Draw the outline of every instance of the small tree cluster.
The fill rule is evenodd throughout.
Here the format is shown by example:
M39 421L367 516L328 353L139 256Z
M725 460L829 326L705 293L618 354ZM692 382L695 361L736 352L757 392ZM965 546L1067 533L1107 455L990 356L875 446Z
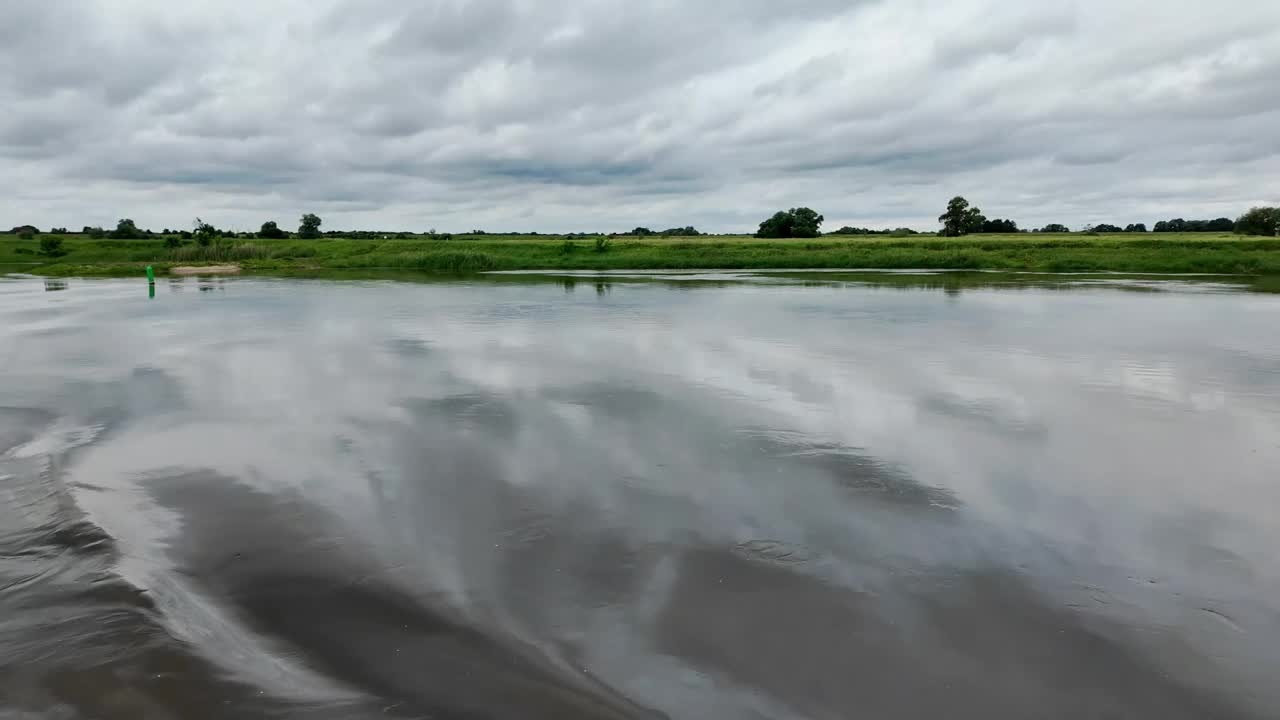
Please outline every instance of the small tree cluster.
M755 237L764 238L813 238L820 236L820 227L825 218L807 206L778 212L770 218L761 223Z
M1235 231L1246 235L1271 236L1280 235L1280 207L1254 207L1238 219L1235 224Z
M1232 232L1235 228L1235 223L1227 217L1210 220L1185 220L1181 218L1158 222L1153 226L1153 231L1158 233L1175 232Z
M1000 219L983 221L980 232L994 234L1007 234L1018 233L1019 229L1016 222L1012 220Z

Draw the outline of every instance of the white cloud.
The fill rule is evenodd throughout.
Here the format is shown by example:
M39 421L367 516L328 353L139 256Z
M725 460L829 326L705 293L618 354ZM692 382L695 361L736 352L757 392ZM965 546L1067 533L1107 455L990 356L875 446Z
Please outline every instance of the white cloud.
M732 5L588 0L565 5L516 0L263 2L251 6L206 2L80 0L56 3L8 2L0 10L0 223L80 226L131 216L147 227L186 226L195 215L247 230L270 218L288 225L304 211L319 212L329 227L584 230L693 224L711 231L746 231L778 207L811 204L835 224L932 226L947 197L962 192L992 216L1013 217L1025 225L1148 222L1168 216L1236 215L1252 204L1275 203L1280 151L1280 5L1268 0L1227 0L1218 3L1085 0L1052 5L984 0L752 1Z

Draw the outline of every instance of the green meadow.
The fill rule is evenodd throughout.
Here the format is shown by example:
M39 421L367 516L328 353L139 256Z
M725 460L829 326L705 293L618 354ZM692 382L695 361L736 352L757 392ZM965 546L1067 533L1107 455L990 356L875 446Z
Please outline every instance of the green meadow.
M1079 234L1019 233L947 237L918 235L910 237L829 235L811 239L760 239L747 236L647 237L590 237L473 235L388 237L384 239L358 239L330 236L314 239L221 239L204 248L187 241L179 247L166 247L165 239L96 239L79 234L25 238L0 233L0 271L57 276L140 275L149 264L161 275L174 266L234 263L247 272L346 270L404 270L457 273L503 270L811 269L930 269L1076 272L1280 274L1280 238L1240 236L1226 233L1171 233ZM61 246L51 253L42 250L41 238L61 237Z

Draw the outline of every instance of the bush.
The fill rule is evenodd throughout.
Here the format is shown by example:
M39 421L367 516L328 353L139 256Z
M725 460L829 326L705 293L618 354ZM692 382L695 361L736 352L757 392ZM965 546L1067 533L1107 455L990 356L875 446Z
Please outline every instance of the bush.
M165 247L171 249L176 248L181 246L182 240L178 237L167 237L164 241Z
M66 251L62 249L63 242L62 238L56 237L43 237L40 241L40 253L50 257L58 257L66 254Z
M560 248L561 254L570 254L574 252L577 248L576 244L571 240L565 239Z
M17 236L20 240L29 241L34 239L36 234L34 230L30 228L22 228L17 231Z
M594 240L594 251L598 253L603 253L608 251L612 247L612 242L608 237L602 236L597 236Z

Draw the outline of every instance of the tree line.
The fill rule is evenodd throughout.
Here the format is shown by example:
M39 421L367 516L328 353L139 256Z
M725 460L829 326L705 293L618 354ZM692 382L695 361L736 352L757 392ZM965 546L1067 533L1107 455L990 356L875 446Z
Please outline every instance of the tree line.
M1020 228L1013 219L989 219L963 196L957 196L949 201L945 211L937 218L942 227L937 234L948 237L957 237L970 234L1055 233L1070 233L1072 228L1060 223L1053 223L1031 230ZM1180 218L1156 222L1151 232L1158 233L1213 232L1233 232L1244 235L1271 236L1280 235L1280 207L1254 207L1235 220L1223 217L1211 220L1187 220ZM825 217L810 208L801 207L778 212L761 223L755 236L759 238L814 238L823 234L820 229ZM1107 223L1085 225L1081 230L1087 234L1118 233L1147 233L1149 228L1143 223L1130 224L1123 227ZM902 237L918 233L909 229L875 230L845 226L827 235L886 235Z
M265 221L258 232L238 232L219 229L197 218L192 231L163 229L159 234L139 228L131 218L120 219L113 230L86 225L81 232L93 238L132 239L165 238L166 244L175 247L188 240L207 246L221 238L314 239L327 235L361 239L410 238L410 233L369 231L321 231L322 219L312 212L300 217L298 229L292 233L281 228L276 221ZM1072 228L1059 222L1032 229L1020 228L1014 220L999 218L989 219L963 196L957 196L948 202L946 209L938 218L941 228L936 234L951 237L973 234L1070 233ZM1254 207L1235 220L1224 217L1208 220L1189 220L1178 218L1156 222L1150 233L1231 232L1244 235L1280 236L1280 207ZM808 206L779 211L761 222L755 236L761 238L815 238L822 235L823 216ZM609 233L609 237L626 236L692 237L704 234L692 226L669 228L658 232L642 226L625 233ZM921 233L906 227L880 230L845 226L825 234L832 235L882 235L904 237ZM1119 233L1147 233L1149 228L1143 223L1120 225L1101 223L1082 227L1086 234ZM33 239L41 232L34 225L20 225L10 231L22 239ZM593 237L604 233L571 233L555 237ZM439 234L433 229L426 234L435 239L451 239L452 234ZM51 228L50 233L56 235L70 234L66 228ZM502 234L539 236L538 232ZM486 235L484 230L473 230L471 235Z

